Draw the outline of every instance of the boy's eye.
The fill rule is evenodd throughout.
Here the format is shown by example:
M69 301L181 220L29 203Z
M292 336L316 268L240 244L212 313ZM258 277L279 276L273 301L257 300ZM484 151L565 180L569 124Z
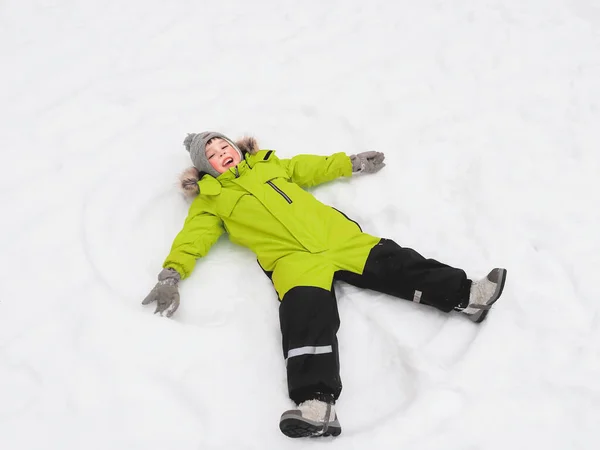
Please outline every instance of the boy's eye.
M214 157L214 154L210 154L212 155L209 155L207 159L209 159L209 160Z

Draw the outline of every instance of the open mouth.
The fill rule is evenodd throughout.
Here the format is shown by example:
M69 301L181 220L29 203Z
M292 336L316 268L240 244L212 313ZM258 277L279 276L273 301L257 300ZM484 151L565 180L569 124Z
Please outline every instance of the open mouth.
M232 164L234 160L233 159L232 157L229 157L225 159L223 163L223 167L226 167Z

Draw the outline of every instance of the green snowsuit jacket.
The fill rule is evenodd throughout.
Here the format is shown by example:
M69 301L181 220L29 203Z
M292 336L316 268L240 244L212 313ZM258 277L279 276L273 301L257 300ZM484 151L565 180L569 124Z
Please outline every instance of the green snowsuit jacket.
M184 278L190 275L198 258L203 257L224 231L228 232L231 241L248 248L255 253L262 268L270 274L280 299L292 288L298 286L312 286L331 290L335 271L345 270L361 274L370 251L380 239L362 232L359 226L337 210L320 202L312 194L302 189L352 174L352 165L348 156L342 152L329 156L299 155L289 159L279 159L272 150L262 150L253 155L246 152L244 161L216 178L206 174L198 183L200 192L191 205L183 228L174 240L170 253L163 264L163 268L173 268Z

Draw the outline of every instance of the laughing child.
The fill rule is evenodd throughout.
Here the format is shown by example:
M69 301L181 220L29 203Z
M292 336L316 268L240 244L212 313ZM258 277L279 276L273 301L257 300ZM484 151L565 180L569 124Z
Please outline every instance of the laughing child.
M231 241L248 248L256 254L259 264L271 280L280 300L279 313L289 395L298 407L283 413L280 420L280 430L289 437L340 435L341 429L334 406L342 390L336 333L340 325L333 282L338 280L439 309L445 312L457 311L476 323L484 320L492 305L501 295L506 276L506 269L495 268L482 280L473 281L461 270L422 256L414 250L400 246L392 240L373 236L363 232L358 224L339 211L322 203L303 189L356 173L371 174L384 167L384 154L377 152L366 152L350 156L340 152L329 156L299 155L289 159L279 159L273 150L259 150L254 139L248 138L237 144L220 133L205 132L188 135L184 142L194 166L185 172L181 179L182 189L194 198L183 227L175 239L154 287L142 304L157 302L156 312L170 317L179 306L178 282L191 274L197 258L204 257L223 232L227 232Z

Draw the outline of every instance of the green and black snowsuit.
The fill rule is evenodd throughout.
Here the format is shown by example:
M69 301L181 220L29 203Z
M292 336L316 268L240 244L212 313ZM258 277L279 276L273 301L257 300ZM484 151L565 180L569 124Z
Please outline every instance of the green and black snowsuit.
M359 225L339 211L318 201L313 195L303 189L352 174L350 158L342 152L331 156L301 155L288 159L279 159L272 150L262 150L254 154L246 153L244 161L216 178L206 174L198 183L200 193L193 202L183 228L176 238L163 266L177 270L183 279L191 273L197 259L205 255L223 232L227 232L231 241L246 247L256 254L261 267L271 279L281 301L280 314L284 355L287 361L289 396L298 403L310 398L337 399L341 390L336 336L339 320L333 285L335 279L437 307L444 311L450 311L467 297L470 283L463 271L423 257L413 250L401 247L392 241L363 233Z

